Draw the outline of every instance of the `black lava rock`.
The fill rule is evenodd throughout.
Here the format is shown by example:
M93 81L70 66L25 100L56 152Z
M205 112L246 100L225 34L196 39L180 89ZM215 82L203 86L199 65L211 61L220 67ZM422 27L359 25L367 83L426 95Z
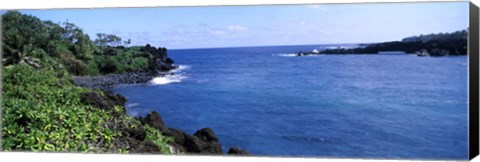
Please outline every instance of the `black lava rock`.
M161 117L158 112L153 111L148 114L147 115L142 121L143 122L146 124L150 125L151 127L155 128L160 131L164 133L168 133L169 131L167 127L165 125Z
M123 130L122 132L127 134L128 137L131 137L136 139L142 141L146 138L146 130L142 127L140 127L135 129L133 128L128 128Z
M208 128L204 128L199 130L193 135L199 138L204 141L209 142L218 142L218 138L215 134L212 129Z
M98 108L112 112L115 112L116 115L119 115L125 113L125 109L124 107L126 102L126 98L120 95L114 93L110 91L103 91L103 95L100 94L96 92L84 92L80 94L81 100L81 102L86 103ZM114 106L117 106L115 105L121 106L123 110L120 114L116 114L119 113L114 111Z
M244 150L237 147L233 147L229 149L227 153L227 154L232 155L250 155L249 153Z
M168 132L164 132L164 136L165 135L173 137L175 143L179 144L181 146L183 145L185 141L185 137L186 133L180 130L179 130L172 128L168 128Z
M197 138L197 137L185 134L185 142L184 140L183 146L188 153L202 153L203 148L205 144L205 143Z
M143 141L142 140L141 144L138 145L134 145L137 147L135 152L142 153L159 153L160 151L157 145L151 141L147 140Z
M190 135L180 130L172 128L167 128L161 117L159 113L153 111L146 115L148 116L138 118L143 124L147 124L156 129L162 132L163 135L172 137L174 140L168 144L173 147L173 150L190 154L207 154L211 155L216 154L220 155L223 154L222 147L217 136L211 128L203 128L195 132L194 135ZM231 154L248 155L247 152L238 148L230 149Z

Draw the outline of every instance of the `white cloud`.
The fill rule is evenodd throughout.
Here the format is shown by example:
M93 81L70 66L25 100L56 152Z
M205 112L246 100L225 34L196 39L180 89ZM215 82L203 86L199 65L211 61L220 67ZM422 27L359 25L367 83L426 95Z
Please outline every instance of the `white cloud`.
M301 26L302 25L306 25L307 23L304 21L300 21Z
M207 32L214 35L221 35L226 34L226 31L218 29L208 29L210 28L206 29Z
M169 37L180 37L190 35L192 32L189 31L184 29L180 29L176 28L178 29L172 29L171 31L163 32L163 35Z
M229 30L234 31L242 31L250 29L249 28L245 26L239 25L230 25L226 28Z

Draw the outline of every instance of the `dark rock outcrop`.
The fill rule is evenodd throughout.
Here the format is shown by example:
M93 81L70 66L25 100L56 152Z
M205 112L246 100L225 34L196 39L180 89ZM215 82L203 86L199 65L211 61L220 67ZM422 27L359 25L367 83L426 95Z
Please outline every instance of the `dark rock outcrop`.
M201 146L201 150L200 153L209 154L222 154L222 148L219 142L218 138L215 134L212 129L208 128L203 128L195 132L193 136L197 137L200 142Z
M166 134L164 131L164 135L166 135L171 137L175 140L169 143L172 147L173 147L180 152L188 152L184 149L186 148L183 146L185 142L185 136L189 135L184 132L183 131L172 128L168 128L169 130Z
M141 49L141 51L150 53L151 54L155 57L154 58L149 60L149 69L152 71L168 71L176 68L177 67L173 65L173 60L167 57L167 49L162 47L156 48L148 44L146 46Z
M199 130L193 135L199 138L204 141L211 142L218 142L218 138L215 134L212 129L208 128L204 128Z
M147 114L147 116L141 120L145 124L147 124L156 129L161 131L162 132L169 132L168 128L165 125L162 119L158 113L154 111Z
M250 155L249 153L244 150L241 149L237 147L233 147L229 149L227 153L227 154L232 155Z
M183 142L181 145L183 148L187 153L198 154L223 154L222 149L220 144L218 141L210 140L205 140L204 136L189 135L185 133L183 133ZM209 128L205 128L200 130L196 132L196 135L200 131L205 130L203 129L208 129L212 130ZM217 138L213 131L212 132L213 138Z
M168 128L165 124L159 113L152 111L144 117L139 117L135 119L139 120L143 125L148 125L162 132L163 135L172 137L173 141L169 143L174 152L178 153L182 152L192 154L207 154L211 155L216 154L223 154L222 147L217 136L211 128L203 128L197 131L192 136L180 130L172 128ZM129 148L129 151L133 153L160 153L159 148L151 141L146 138L146 131L144 127L140 126L135 128L125 127L122 125L116 125L120 127L114 128L121 131L123 135L114 141L119 147L125 147ZM126 100L123 96L119 95L107 90L102 90L102 93L93 91L81 93L81 102L89 104L97 108L105 110L112 113L115 116L125 115L125 110L124 108ZM229 150L229 154L237 154L246 155L247 153L240 149L237 148ZM115 105L121 106L124 110L120 112L114 110Z
M159 114L160 113L154 112L150 112L146 117L139 119L143 124L147 124L161 131L163 135L172 137L174 140L170 145L174 147L174 148L183 152L195 154L221 154L223 153L221 145L219 142L218 138L215 134L213 130L209 128L204 128L199 130L194 133L194 135L190 135L180 130L172 128L168 128L164 123L162 119Z
M144 125L148 125L162 132L163 135L172 137L173 141L168 144L173 148L174 152L182 152L192 154L207 154L211 155L216 154L223 154L222 147L217 136L211 128L203 128L197 131L192 136L180 130L172 128L168 128L165 124L159 113L152 111L144 117L135 118L138 120ZM146 129L142 126L134 128L120 126L118 129L122 132L122 136L115 142L119 144L118 145L123 147L128 146L130 152L135 153L159 153L160 151L154 143L146 138ZM115 111L114 107L117 105L124 108L126 99L122 96L109 91L102 90L103 94L96 92L87 92L81 93L81 102L89 104L97 108L105 110L112 113L116 116L125 115L125 110L120 112ZM249 155L248 153L238 148L229 149L229 154Z
M172 128L168 128L168 130L166 134L167 134L172 137L173 137L175 143L179 144L183 144L185 141L185 132L182 131L177 129Z
M130 153L161 153L161 152L156 144L146 138L147 131L143 126L139 126L134 128L125 126L125 125L113 123L108 123L116 126L110 129L115 129L121 132L121 135L112 142L118 147L127 148ZM126 101L125 97L107 90L103 90L100 92L93 91L91 92L84 92L80 94L81 102L91 105L96 108L100 109L105 110L112 113L116 118L122 115L126 115L124 107ZM115 111L114 107L118 105L122 107L124 111Z
M102 90L103 94L100 94L96 92L84 92L80 94L81 102L92 105L93 106L113 113L117 115L119 115L125 113L125 108L126 98L123 96L116 94L111 91L107 90ZM123 110L122 110L120 114L117 114L120 112L115 112L114 110L114 106L117 106L115 105L121 106Z
M185 135L185 139L183 144L182 145L188 153L201 153L203 150L204 144L205 143L197 138L197 137L186 134L183 135Z
M122 133L127 136L130 137L134 138L138 140L143 141L146 137L146 131L143 127L140 127L136 128L129 128L123 129Z
M147 140L141 141L135 140L131 140L131 144L129 144L133 147L130 150L131 153L159 153L160 151L157 145L151 141Z

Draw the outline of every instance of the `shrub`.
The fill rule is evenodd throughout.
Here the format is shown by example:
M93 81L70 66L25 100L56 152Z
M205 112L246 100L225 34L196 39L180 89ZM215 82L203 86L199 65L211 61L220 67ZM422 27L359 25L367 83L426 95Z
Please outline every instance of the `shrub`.
M134 58L131 65L130 64L131 70L135 71L145 69L148 67L148 59L147 59L143 57L136 57L138 58Z
M123 107L116 106L113 113L96 108L81 102L80 94L90 90L76 86L71 83L64 80L70 76L57 77L63 75L54 70L53 67L38 69L22 64L18 64L5 69L3 77L2 124L2 148L7 151L13 150L36 151L59 152L100 152L123 153L128 152L129 146L123 139L121 130L124 128L133 128L141 126L137 120L124 114ZM170 153L169 146L165 143L172 139L165 137L157 130L147 128L147 138L156 144L163 153ZM114 113L123 115L118 116L114 116Z
M158 130L150 126L146 125L144 125L144 126L146 130L146 138L150 140L157 145L160 151L164 153L171 153L170 147L166 144L169 142L173 142L173 138L171 137L167 137L163 136L161 132Z
M81 103L78 94L86 90L68 83L62 82L57 78L54 71L43 69L39 71L32 68L26 65L16 65L11 68L5 69L3 86L4 92L2 103L3 138L1 147L5 150L57 151L77 151L114 152L117 148L113 147L112 139L119 135L119 131L113 131L104 126L112 117L101 110L90 107Z
M99 70L101 74L113 73L117 71L118 67L117 67L119 63L118 62L117 60L112 57L102 56L98 56L100 57L96 57L96 62Z
M87 68L86 75L95 76L100 74L100 71L98 67L96 62L94 61L88 61L87 66Z
M120 56L112 56L114 57L109 57L109 59L110 59L115 63L116 69L113 73L123 73L127 71L129 67L127 63L126 64L128 58L124 58Z
M62 57L62 61L63 63L67 68L70 73L76 75L85 75L87 72L87 66L83 61L75 59L75 58L68 56L64 57Z

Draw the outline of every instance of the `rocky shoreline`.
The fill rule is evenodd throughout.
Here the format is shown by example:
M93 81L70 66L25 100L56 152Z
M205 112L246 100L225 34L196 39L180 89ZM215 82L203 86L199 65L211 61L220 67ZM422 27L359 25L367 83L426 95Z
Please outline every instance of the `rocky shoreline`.
M99 88L101 89L108 88L119 85L137 84L141 84L148 83L152 79L156 77L161 77L169 75L176 75L171 71L178 68L178 66L174 65L174 61L170 58L168 58L167 51L165 48L156 48L148 44L146 46L141 48L141 51L149 53L154 56L148 60L148 68L141 71L132 72L128 72L120 74L106 74L98 76L74 76L71 81L76 85L89 88Z
M147 45L141 50L151 53L154 57L149 60L149 67L144 71L134 72L130 72L119 74L109 74L97 76L76 76L72 78L72 82L78 86L94 89L100 89L100 92L86 92L81 94L81 102L85 103L112 113L114 116L118 117L127 115L125 108L126 98L121 95L113 93L110 88L121 85L144 84L156 77L165 77L176 74L171 71L178 68L172 59L168 58L166 52L166 48L157 48ZM122 132L121 143L126 143L132 153L161 153L154 143L146 138L146 130L143 126L147 125L162 132L162 136L172 137L173 141L169 142L168 144L174 154L186 153L187 154L206 154L219 155L223 154L222 147L218 138L211 128L201 128L192 135L188 134L181 130L167 127L158 112L152 111L144 117L136 117L136 120L140 122L142 126L136 128L123 128L119 130ZM235 147L229 149L227 154L236 155L249 155L249 153L239 148ZM114 106L121 106L123 109L119 115Z
M222 155L223 150L218 138L211 128L202 128L198 130L192 135L188 134L181 130L173 128L167 127L163 121L163 120L158 112L152 111L144 117L135 117L143 125L148 125L162 132L162 135L173 138L173 141L167 143L171 146L172 153L177 154L185 153L189 154ZM81 94L81 101L100 109L113 113L118 117L126 114L125 107L126 99L123 95L116 94L109 90L101 90L103 94L100 94L96 92L85 92ZM132 153L161 153L154 143L146 138L146 129L143 127L138 127L136 128L127 128L121 129L122 135L121 139L123 142L128 144ZM232 147L227 152L228 155L251 155L247 152L237 147ZM115 111L115 106L122 106L123 110L121 114Z
M73 83L76 85L89 88L98 88L103 89L121 85L143 84L147 83L151 80L156 77L164 77L170 75L176 75L171 72L157 72L151 71L153 72L131 72L120 74L110 74L98 76L74 76L72 79Z

